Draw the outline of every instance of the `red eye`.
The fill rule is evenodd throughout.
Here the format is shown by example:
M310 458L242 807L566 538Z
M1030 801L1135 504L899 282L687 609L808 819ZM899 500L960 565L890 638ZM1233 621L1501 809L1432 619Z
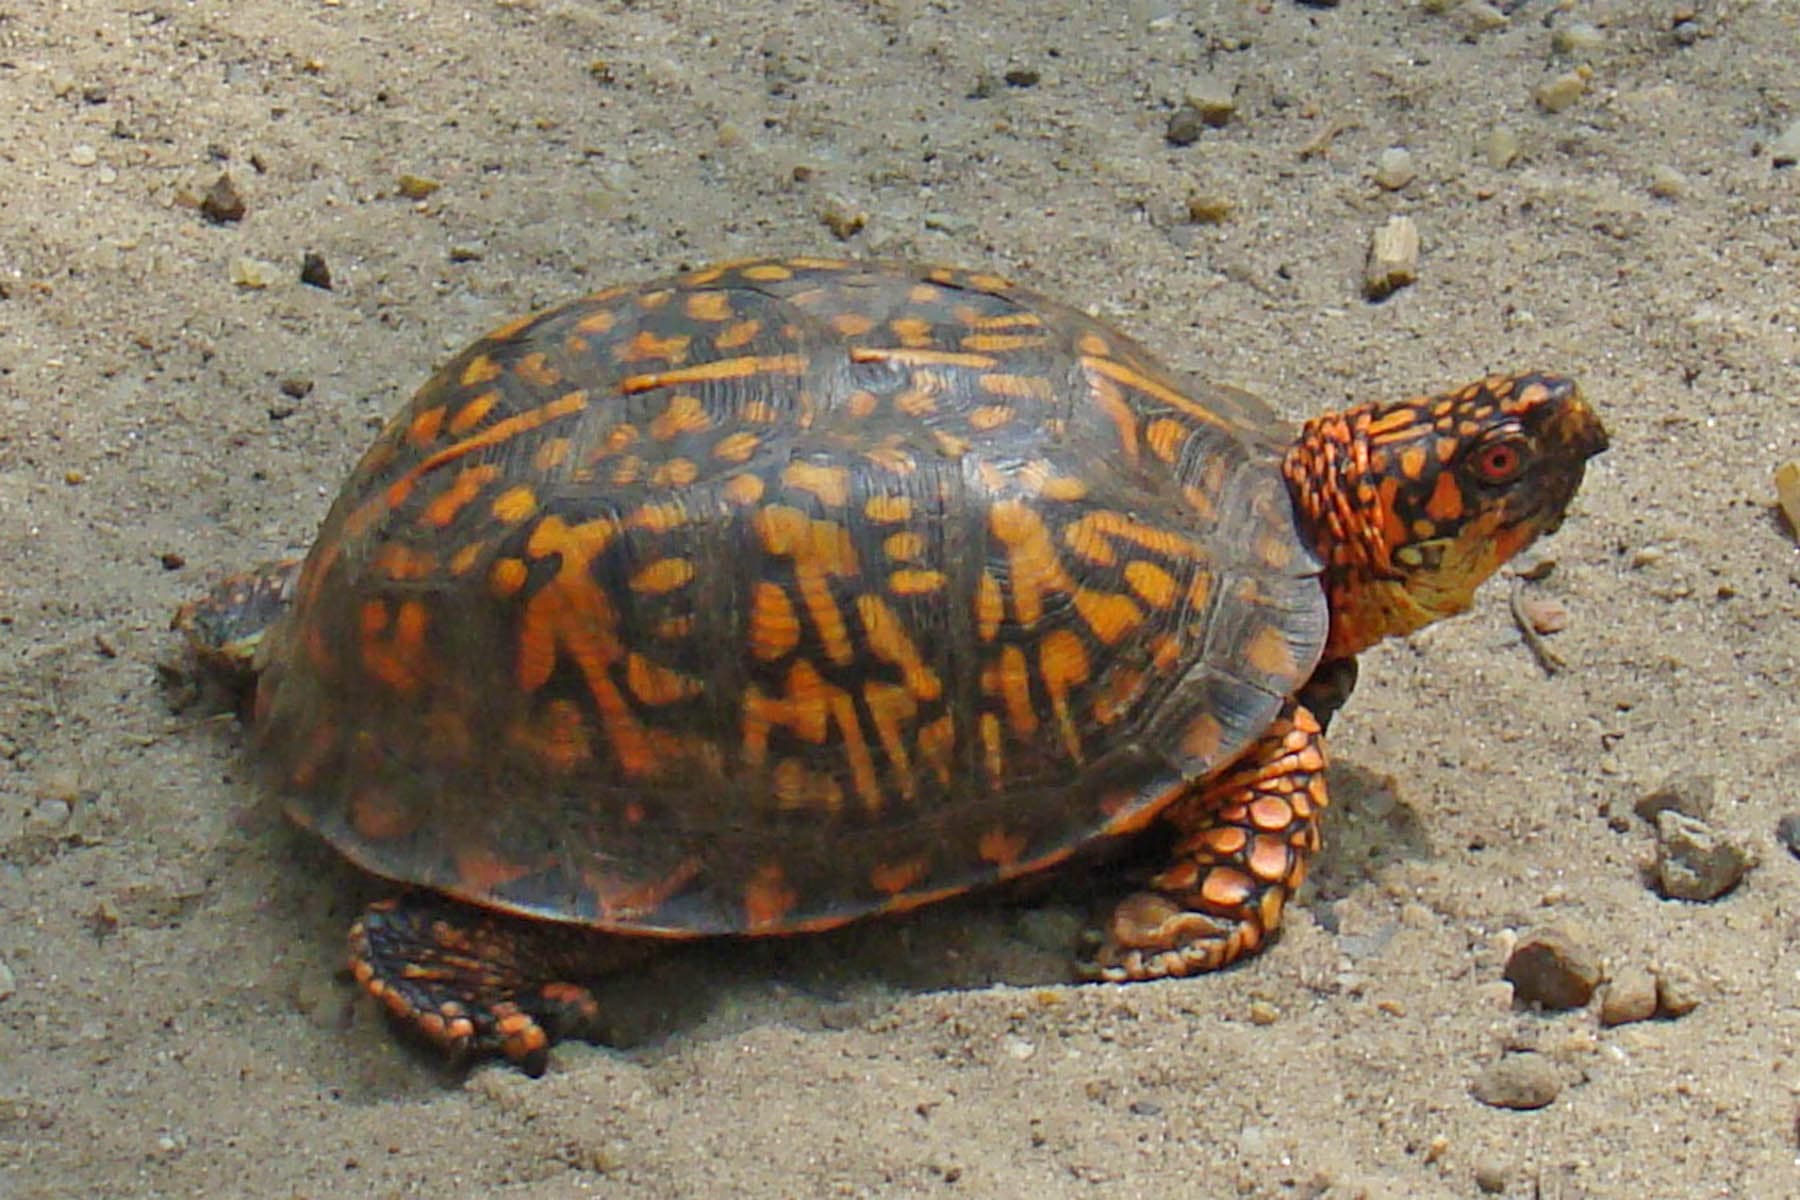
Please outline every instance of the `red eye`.
M1505 484L1515 479L1523 467L1523 456L1517 442L1506 441L1493 443L1479 449L1473 458L1473 468L1480 481L1492 484Z

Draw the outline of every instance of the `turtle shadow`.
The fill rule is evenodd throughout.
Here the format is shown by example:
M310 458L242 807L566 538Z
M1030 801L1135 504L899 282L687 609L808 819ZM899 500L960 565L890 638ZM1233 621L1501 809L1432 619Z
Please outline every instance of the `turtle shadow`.
M770 1024L822 1031L866 1027L909 997L1000 987L1031 988L1073 984L1084 931L1167 860L1168 837L1152 831L1104 855L1091 854L1052 874L957 898L902 916L865 920L828 932L786 937L713 939L658 948L639 964L589 981L602 1013L595 1027L569 1033L623 1054L653 1057L678 1042L731 1038ZM312 943L295 968L336 972L339 1012L314 1023L360 1044L322 1046L318 1065L324 1076L340 1075L365 1044L396 1040L408 1050L374 1073L352 1072L352 1091L376 1096L437 1081L454 1087L472 1064L446 1064L435 1050L410 1038L362 995L341 963L342 933L366 904L395 893L396 886L355 868L316 838L282 821L282 830L264 829L271 855L290 877L269 890L270 920L293 920L293 934ZM1359 889L1386 864L1432 854L1422 823L1390 777L1340 762L1331 768L1333 803L1322 850L1299 901L1327 931L1336 925L1330 906ZM390 1069L403 1060L412 1081L396 1083ZM1256 957L1228 970L1255 966Z

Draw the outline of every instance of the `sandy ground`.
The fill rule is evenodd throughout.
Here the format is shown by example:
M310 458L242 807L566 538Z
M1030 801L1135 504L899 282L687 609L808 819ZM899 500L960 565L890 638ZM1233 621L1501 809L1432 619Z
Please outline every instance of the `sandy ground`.
M906 0L393 1L13 0L0 15L0 1196L744 1196L1783 1197L1799 1194L1800 868L1773 835L1798 786L1800 555L1770 505L1770 468L1800 447L1800 168L1776 169L1766 146L1800 111L1800 4L1706 2L1679 32L1676 2L1518 2L1501 25L1400 0L970 4ZM618 1047L564 1046L542 1081L490 1066L458 1078L397 1043L341 971L343 925L376 888L284 822L248 785L235 723L175 704L158 679L170 610L218 574L306 542L369 433L448 352L505 316L610 282L768 250L858 252L986 265L1091 305L1185 368L1271 396L1288 415L1535 364L1580 376L1614 433L1534 589L1571 610L1550 678L1518 639L1502 583L1469 616L1367 656L1363 687L1334 730L1338 803L1315 887L1263 958L1215 978L1118 988L1067 986L1066 957L1088 903L1078 889L1015 903L973 902L808 942L706 948L610 986ZM1572 926L1615 972L1659 966L1689 973L1704 1002L1685 1018L1603 1029L1593 1012L1516 1012L1500 970L1512 937L1549 922ZM1735 893L1707 905L1661 899L1645 882L1654 836L1630 805L1680 766L1717 778L1713 825L1762 859ZM1419 282L1384 304L1365 303L1358 284L1371 231L1404 212L1423 233ZM1530 1049L1551 1063L1561 1094L1535 1113L1486 1107L1470 1086L1498 1057ZM1173 103L1211 81L1237 97L1231 122L1180 148L1164 139ZM1552 114L1533 89L1585 62L1586 94ZM229 171L248 211L217 225L196 204ZM1409 147L1418 176L1397 192L1372 179L1382 150ZM1578 20L1599 32L1571 58L1552 36ZM333 289L297 282L304 253L323 255ZM270 264L263 289L233 282L238 258ZM1192 197L1230 202L1222 224L1190 219ZM406 173L442 183L422 201L395 194ZM1489 161L1496 129L1517 136L1513 161Z

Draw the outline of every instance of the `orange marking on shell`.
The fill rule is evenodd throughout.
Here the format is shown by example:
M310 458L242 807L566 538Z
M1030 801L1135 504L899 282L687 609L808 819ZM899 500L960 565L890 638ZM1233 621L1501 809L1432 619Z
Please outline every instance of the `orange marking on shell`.
M977 583L976 609L978 632L982 641L992 641L1004 619L1004 599L1001 587L991 572L983 571Z
M922 881L928 873L928 862L924 857L918 857L897 862L879 864L872 869L869 876L870 884L875 890L891 896L910 890Z
M850 482L848 469L803 462L793 462L783 471L782 482L788 487L811 494L827 507L841 507L848 503Z
M812 771L798 758L785 758L778 763L771 777L772 790L777 803L786 812L838 812L843 806L843 791L837 781L826 773Z
M1031 626L1042 616L1044 593L1071 593L1075 587L1055 552L1047 526L1037 512L1023 501L1005 500L994 503L989 513L990 530L1008 550L1012 602L1015 619L1022 625Z
M449 560L448 568L452 575L459 576L465 575L478 564L489 548L487 543L479 541L464 543Z
M348 815L351 827L359 837L371 841L380 841L406 836L418 828L422 816L412 806L367 784L352 795L348 805Z
M712 453L714 457L722 461L741 464L749 459L760 445L761 439L759 435L746 431L741 431L723 437L713 448Z
M1207 903L1222 909L1235 909L1247 902L1255 892L1257 886L1254 879L1236 868L1220 866L1214 868L1208 872L1200 890L1201 897Z
M731 351L740 349L755 340L761 330L761 321L754 319L748 319L733 323L717 335L713 340L714 345L718 350Z
M616 760L627 776L652 772L656 764L652 745L611 675L611 668L624 657L614 603L594 578L592 563L617 537L621 529L615 520L603 517L571 527L555 516L540 519L527 541L526 551L532 558L558 557L558 571L527 600L518 624L517 677L520 689L534 693L548 681L559 653L573 662L583 677Z
M1078 763L1083 760L1080 734L1071 716L1068 700L1070 688L1085 683L1091 675L1091 667L1086 650L1078 636L1066 629L1052 631L1042 639L1039 649L1039 672L1052 706L1069 758Z
M920 700L929 701L938 698L943 690L939 676L924 664L904 625L886 602L879 597L865 594L857 597L855 602L868 646L876 656L899 667L907 689Z
M921 727L917 733L917 747L921 756L931 767L942 783L947 785L952 777L956 732L954 718L945 715Z
M665 594L685 586L695 578L695 567L690 559L679 557L665 557L643 567L631 577L629 584L632 590L646 594L656 595Z
M1045 479L1040 487L1040 494L1047 500L1072 503L1086 498L1090 490L1087 482L1075 476L1052 476Z
M866 418L875 412L879 406L879 398L872 392L865 389L853 390L845 401L845 410L851 417L859 419Z
M638 427L629 423L622 423L608 430L604 437L597 439L586 460L591 464L599 462L622 453L637 442L640 437Z
M1265 625L1250 637L1243 650L1245 660L1253 667L1267 676L1279 678L1293 678L1299 674L1299 667L1293 656L1292 649L1282 631L1274 625Z
M668 488L684 488L698 477L698 465L691 459L684 457L677 457L658 464L651 473L650 481L653 486Z
M660 388L781 374L798 376L804 374L810 364L808 356L801 354L746 356L715 360L663 372L650 372L629 376L619 381L618 387L621 394L630 395ZM745 405L745 413L748 418L751 405Z
M1425 447L1415 444L1404 447L1399 456L1399 463L1402 474L1409 480L1417 480L1421 478L1426 468L1428 456Z
M1093 699L1094 720L1101 725L1111 725L1126 712L1140 695L1147 677L1144 672L1129 667L1113 666Z
M968 420L971 427L982 432L988 432L1001 427L1012 420L1016 415L1016 409L1009 405L991 404L979 406L969 413Z
M902 569L889 574L887 584L889 591L898 596L913 596L930 594L942 590L947 582L947 577L941 572L930 570Z
M667 304L674 294L673 289L663 288L636 292L634 298L638 306L645 311L653 311L661 308Z
M875 320L863 313L845 311L832 314L828 319L828 323L835 332L845 337L858 337L868 333L875 327Z
M747 507L761 500L763 493L763 482L758 476L746 474L732 476L718 492L734 504ZM682 513L682 522L686 522L686 514Z
M801 597L828 657L841 665L849 665L855 656L843 615L832 592L830 578L856 576L860 569L848 529L834 522L814 520L796 508L772 504L755 512L751 522L769 554L791 558Z
M887 495L876 495L868 498L864 504L864 514L873 522L880 524L891 524L906 521L912 515L913 507L911 499L907 496Z
M937 410L937 399L931 392L917 387L912 387L902 391L895 396L892 402L895 410L906 416L917 419L929 416Z
M669 704L701 694L704 685L697 679L657 663L637 653L630 653L627 658L626 687L644 704L656 706Z
M490 510L496 519L509 524L520 522L534 515L537 510L537 499L531 488L521 485L507 489L494 499Z
M465 508L476 499L487 485L497 479L500 473L498 465L489 463L467 467L457 474L446 489L432 498L420 513L420 522L440 530L450 525Z
M997 364L993 356L933 349L887 348L858 346L850 349L848 358L854 363L889 363L906 367L951 367L978 370L989 370Z
M547 357L543 352L534 351L521 357L512 367L512 371L515 376L531 387L544 390L550 389L562 381L562 374L549 365Z
M889 321L889 328L903 347L911 349L922 349L932 345L934 338L934 331L931 322L915 317L898 317ZM936 289L930 289L935 293Z
M1009 727L1018 740L1029 740L1038 727L1038 715L1031 698L1030 673L1023 650L1017 646L1008 645L1002 648L999 662L984 672L984 689L1000 697L1005 708Z
M648 329L638 331L629 342L616 350L616 358L623 363L636 363L654 360L666 362L674 366L680 365L685 359L692 339L688 336L676 334L661 338Z
M905 476L914 473L918 466L913 456L906 451L893 447L881 447L865 452L863 456L865 460L895 475Z
M508 557L496 560L490 569L489 580L490 587L496 596L505 599L516 595L526 582L528 577L528 569L525 563L520 559Z
M573 445L568 438L557 437L544 440L533 454L533 465L539 472L548 473L564 463Z
M894 781L903 796L909 800L914 797L915 789L910 756L905 739L905 730L917 717L918 705L912 694L900 685L871 681L863 686L863 699L869 711L879 739L891 765Z
M422 448L436 440L440 433L446 416L446 411L443 405L437 405L416 414L409 423L407 437L408 441L415 446Z
M466 363L459 377L459 383L466 388L477 387L497 379L504 373L504 369L487 354L478 354Z
M933 308L941 306L945 298L941 288L925 283L917 283L908 288L907 299L914 304L922 307ZM946 283L951 282L951 273L946 271L932 271L930 277Z
M611 331L617 323L617 316L615 311L609 308L598 308L580 319L574 326L575 330L586 335L603 335ZM599 297L590 297L591 300Z
M1089 374L1091 383L1096 375L1138 392L1201 423L1217 428L1230 429L1230 424L1208 408L1163 382L1115 360L1085 355L1080 361Z
M668 441L685 433L700 431L710 428L711 422L697 397L683 392L672 397L665 410L650 422L649 431L651 437L659 441Z
M960 346L967 351L986 353L1001 353L1050 345L1049 336L1041 334L995 334L979 333L968 335L961 339Z
M1028 841L1024 834L1009 832L1002 826L995 826L981 835L977 843L977 851L982 860L994 865L1004 871L1016 863L1028 848Z
M1426 514L1436 522L1449 523L1456 521L1463 515L1464 508L1462 494L1454 476L1449 471L1440 474L1425 508Z
M1179 583L1173 576L1159 566L1144 560L1133 560L1125 565L1124 574L1128 586L1142 599L1156 609L1167 610L1173 605L1180 593Z
M429 551L415 548L399 542L389 542L382 546L371 562L375 570L393 581L416 581L429 577L437 568L437 558Z
M922 556L925 546L924 536L917 532L908 530L894 533L883 540L883 552L891 560L898 562L914 562Z
M752 603L749 628L749 641L752 654L761 661L769 661L783 657L798 644L801 631L799 618L785 591L780 585L762 580L755 587Z
M1145 441L1155 456L1163 462L1173 465L1178 459L1190 433L1190 427L1170 418L1163 417L1150 421L1145 431Z
M420 600L407 600L400 603L393 617L391 626L387 626L385 609L380 612L382 626L370 629L371 609L365 604L361 651L362 663L367 672L394 691L406 696L418 690L429 660L425 637L429 622L429 612Z
M1114 645L1140 627L1146 615L1136 602L1123 595L1078 587L1074 594L1074 605L1096 638L1106 645Z
M733 315L729 294L721 291L699 291L688 294L683 301L683 311L690 318L698 322L715 323L728 321Z
M1389 443L1401 436L1411 436L1420 422L1421 410L1409 405L1395 407L1382 415L1370 421L1362 431L1371 442Z
M499 858L489 847L481 845L460 845L453 852L454 868L460 890L466 894L475 896L492 895L499 889L531 873L532 868Z
M931 430L933 440L944 457L953 460L959 459L968 452L970 445L968 440L941 429Z
M499 393L490 391L476 396L464 404L449 420L448 428L451 434L459 437L467 433L482 421L499 401Z
M976 383L983 391L1010 399L1048 403L1056 398L1055 386L1052 380L1046 377L999 372L991 372L978 375Z
M695 618L691 613L678 616L668 617L658 622L654 629L654 636L662 640L681 640L691 635L695 625Z
M740 273L745 279L761 282L776 282L788 280L793 276L793 271L787 266L773 262L763 262L744 267Z

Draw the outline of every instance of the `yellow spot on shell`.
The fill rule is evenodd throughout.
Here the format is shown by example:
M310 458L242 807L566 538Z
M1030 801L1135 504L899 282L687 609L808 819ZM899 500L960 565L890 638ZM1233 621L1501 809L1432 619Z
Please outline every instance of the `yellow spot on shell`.
M760 477L746 473L733 476L722 486L721 491L726 499L741 506L750 506L759 502L764 492L764 485Z
M744 268L742 272L743 277L750 280L762 282L775 282L784 281L792 277L793 272L785 266L775 263L761 263Z
M867 315L854 312L840 312L830 316L829 323L836 332L845 337L856 337L868 333L875 325L875 321Z
M912 515L912 500L907 496L878 495L867 498L864 505L865 515L873 522L880 524L895 524L906 520Z
M691 458L677 457L657 465L651 475L651 482L654 486L665 487L685 487L698 477L698 466Z
M924 539L921 534L911 531L903 531L889 536L883 543L883 550L889 559L899 562L908 562L916 560L924 553Z
M1286 638L1277 627L1270 625L1262 628L1249 639L1244 649L1245 659L1259 671L1269 676L1281 678L1291 678L1298 674L1299 669Z
M446 414L443 405L437 405L416 414L409 424L407 438L413 445L421 447L428 445L437 438L441 430Z
M537 511L537 500L532 490L528 487L521 485L507 489L494 499L491 510L496 519L510 524L525 520Z
M659 441L668 441L682 434L707 429L711 423L697 397L689 394L679 394L671 398L665 411L651 421L649 431L652 437Z
M490 569L490 585L495 593L502 598L508 598L518 593L527 580L527 566L522 560L508 557L496 560Z
M485 354L478 354L466 364L459 377L460 384L464 387L477 387L499 378L504 372L502 367L489 356Z
M728 294L718 291L704 291L688 294L683 303L683 309L687 316L697 321L713 323L729 320L733 316Z
M930 594L941 590L947 582L945 575L939 571L906 569L893 572L888 578L888 589L896 595L907 596Z
M784 470L782 480L785 486L812 494L823 504L829 507L840 507L847 504L849 496L849 472L844 468L795 461Z
M988 393L1014 399L1048 402L1055 398L1055 390L1051 380L1045 377L992 372L978 376L978 386Z
M1166 571L1157 565L1141 560L1134 560L1126 565L1124 572L1127 583L1137 595L1154 608L1167 609L1172 606L1180 592L1178 582Z
M1016 416L1016 409L1009 405L982 405L971 411L968 418L970 426L978 431L987 432L998 428L1010 421Z
M639 701L652 706L668 704L700 694L702 686L699 680L656 663L637 653L628 655L626 680L628 687Z
M460 408L449 422L449 429L452 434L459 436L466 433L482 421L498 400L498 393L488 392L476 396Z
M765 581L756 584L751 608L749 638L751 653L761 661L770 661L783 657L798 644L801 630L799 618L784 589L776 584Z
M722 461L741 464L749 459L755 452L761 441L760 436L745 430L725 436L715 445L712 452L713 456Z
M1080 587L1075 594L1075 605L1097 639L1107 645L1113 645L1136 629L1144 620L1143 610L1133 601L1122 595Z
M870 882L875 890L892 896L912 889L926 877L928 865L924 858L913 858L890 864L879 864L870 871Z
M608 332L615 326L617 318L615 312L609 308L599 308L577 322L574 328L583 334L596 335L603 335Z
M718 349L730 351L739 349L753 341L761 331L761 321L750 319L737 322L722 331L714 340L714 344Z

